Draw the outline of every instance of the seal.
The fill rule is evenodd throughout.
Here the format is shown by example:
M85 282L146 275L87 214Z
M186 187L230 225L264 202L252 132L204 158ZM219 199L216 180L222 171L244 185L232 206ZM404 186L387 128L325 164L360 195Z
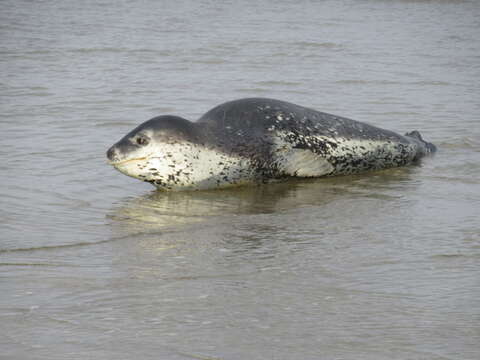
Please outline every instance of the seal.
M176 116L166 115L153 118L136 127L107 151L109 162L118 170L127 175L150 183L162 190L195 190L216 188L251 183L262 183L294 177L317 177L352 174L361 172L408 165L414 163L424 156L436 151L436 146L423 140L419 132L415 131L402 135L367 124L278 100L262 98L248 98L228 102L211 109L195 123Z

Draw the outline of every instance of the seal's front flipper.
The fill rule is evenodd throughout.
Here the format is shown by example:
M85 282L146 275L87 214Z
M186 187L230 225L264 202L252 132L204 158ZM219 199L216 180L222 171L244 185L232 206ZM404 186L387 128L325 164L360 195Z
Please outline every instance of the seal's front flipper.
M289 147L276 152L276 163L281 174L296 177L317 177L330 174L335 168L322 156L307 149L299 149Z

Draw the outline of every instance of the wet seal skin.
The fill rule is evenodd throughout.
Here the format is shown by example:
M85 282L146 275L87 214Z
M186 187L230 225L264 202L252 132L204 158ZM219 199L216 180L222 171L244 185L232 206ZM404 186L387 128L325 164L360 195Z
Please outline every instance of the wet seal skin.
M413 131L402 136L394 132L349 119L321 112L283 101L263 98L247 98L224 103L210 110L194 123L180 117L170 115L158 116L143 123L127 134L106 152L111 165L124 174L150 183L162 190L196 190L218 188L236 185L262 183L293 177L315 177L351 174L411 164L423 157L436 151L436 146L423 140L418 131Z

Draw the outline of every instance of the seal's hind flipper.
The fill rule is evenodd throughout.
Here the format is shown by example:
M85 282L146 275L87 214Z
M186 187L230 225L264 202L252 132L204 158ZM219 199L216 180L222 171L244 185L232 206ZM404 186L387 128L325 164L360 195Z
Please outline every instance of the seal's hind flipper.
M417 139L421 141L424 141L420 133L416 130L410 132L408 132L404 135L407 136Z
M421 135L419 131L414 130L414 131L406 133L405 136L410 137L417 140L421 141L422 144L424 144L426 150L425 153L432 153L436 152L437 149L435 145L424 140Z

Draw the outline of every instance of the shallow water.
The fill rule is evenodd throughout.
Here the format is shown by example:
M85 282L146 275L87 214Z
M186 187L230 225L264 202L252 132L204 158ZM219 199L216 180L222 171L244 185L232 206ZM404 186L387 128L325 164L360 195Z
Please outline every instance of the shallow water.
M107 2L3 1L0 16L0 144L0 346L2 359L335 359L478 359L480 355L480 228L478 217L480 210L480 5L475 1L421 1L403 0L266 2L154 1ZM170 113L194 119L223 101L250 96L273 97L366 122L403 133L416 129L439 147L438 154L416 166L348 177L295 181L265 186L187 193L158 193L151 186L119 174L105 163L105 150L136 125L156 115Z

